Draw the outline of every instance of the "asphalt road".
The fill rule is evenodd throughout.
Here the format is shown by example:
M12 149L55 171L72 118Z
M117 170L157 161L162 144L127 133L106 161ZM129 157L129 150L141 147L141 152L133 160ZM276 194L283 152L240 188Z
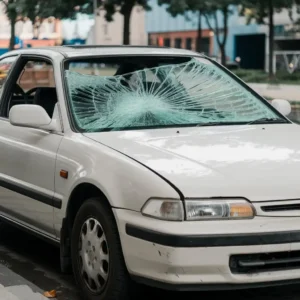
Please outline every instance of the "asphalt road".
M11 274L16 274L25 281L17 284L32 284L37 287L42 291L55 289L57 292L57 300L81 300L71 275L62 275L59 270L59 250L53 246L45 242L7 225L4 231L1 231L0 240L0 283L6 286L13 285L15 280ZM299 300L300 296L300 285L298 286L290 286L261 289L255 289L239 291L213 292L183 293L176 293L166 292L149 288L144 288L142 298L145 299L164 298L166 299L177 296L187 297L191 300L202 298L203 299L217 299L226 298L239 300L246 299L271 299L286 300L288 299ZM9 272L1 272L1 267L9 269Z
M300 124L300 107L292 107L292 111L288 117L291 120L296 123Z

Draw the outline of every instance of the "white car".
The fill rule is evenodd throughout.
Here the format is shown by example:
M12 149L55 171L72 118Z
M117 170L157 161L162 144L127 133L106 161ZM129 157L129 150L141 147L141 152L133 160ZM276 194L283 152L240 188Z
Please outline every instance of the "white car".
M283 100L273 100L273 106L219 64L194 52L176 49L148 47L103 47L76 46L41 49L16 50L1 57L0 62L11 66L1 87L0 126L0 220L20 227L52 242L61 248L61 271L69 271L72 263L74 275L84 299L128 299L133 281L171 290L198 290L240 288L294 283L300 280L300 187L298 177L300 166L300 128L285 117L291 110L289 103Z

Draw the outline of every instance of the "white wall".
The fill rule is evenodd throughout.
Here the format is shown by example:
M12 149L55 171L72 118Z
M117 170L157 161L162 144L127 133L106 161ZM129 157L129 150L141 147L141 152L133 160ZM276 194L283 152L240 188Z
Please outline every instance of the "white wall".
M96 17L95 24L96 28L96 32L93 32L94 36L93 42L96 41L96 44L103 45L118 45L123 43L123 16L119 13L115 13L113 22L107 22L104 17L105 13L104 11L100 11L98 16ZM141 8L137 6L133 10L131 18L130 31L130 43L133 45L147 45L147 35L145 25L146 12ZM91 41L91 39L88 40Z
M77 38L81 39L85 39L89 36L89 32L90 32L94 25L94 18L91 16L84 14L77 14L77 18L76 20L68 19L62 20L62 34L63 38L67 40L71 40Z
M10 25L8 20L7 19L5 12L5 8L4 4L0 1L0 39L9 39L10 37Z

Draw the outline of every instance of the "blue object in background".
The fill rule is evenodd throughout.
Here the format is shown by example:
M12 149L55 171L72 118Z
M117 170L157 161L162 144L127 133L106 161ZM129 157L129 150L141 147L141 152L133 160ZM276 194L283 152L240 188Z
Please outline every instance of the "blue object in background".
M0 55L2 55L9 51L9 49L7 48L0 48Z
M76 38L78 39L66 40L64 40L63 43L65 45L82 45L86 44L86 40L84 39L80 39Z
M15 45L19 45L20 47L18 48L23 48L24 47L24 43L20 38L16 36L15 39Z
M23 39L22 41L19 37L15 37L15 46L19 46L19 48L24 48L24 44ZM0 48L0 55L2 55L8 52L9 50L9 48ZM9 41L8 42L9 44Z

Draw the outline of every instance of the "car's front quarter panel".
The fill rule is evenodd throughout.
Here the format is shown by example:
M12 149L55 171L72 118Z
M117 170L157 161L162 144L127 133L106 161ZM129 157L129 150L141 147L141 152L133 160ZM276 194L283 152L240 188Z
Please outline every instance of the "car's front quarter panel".
M110 148L85 137L79 133L73 133L64 137L60 147L57 156L55 179L55 197L62 200L62 209L55 209L54 220L54 227L58 236L61 228L62 220L66 215L67 208L69 199L73 190L82 183L87 183L92 184L101 190L113 207L121 208L136 211L140 211L145 202L151 197L180 199L178 193L165 181L149 169L128 157ZM60 170L68 171L68 179L60 177Z

